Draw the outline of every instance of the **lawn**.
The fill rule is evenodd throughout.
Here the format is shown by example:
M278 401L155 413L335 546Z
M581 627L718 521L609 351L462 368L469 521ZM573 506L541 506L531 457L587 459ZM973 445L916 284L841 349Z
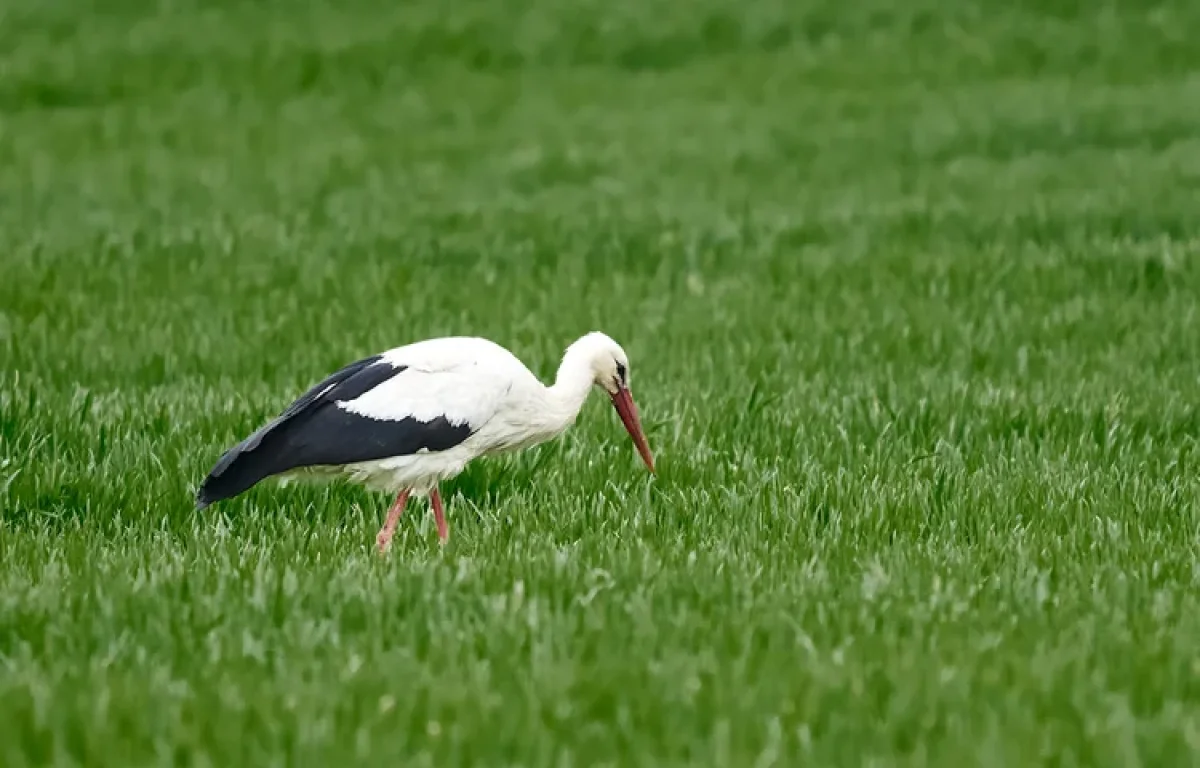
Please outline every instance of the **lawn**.
M1200 238L1200 6L1192 2L713 0L335 2L0 0L0 765L415 765L942 765L1184 765L1200 761ZM411 504L386 558L372 548L389 499L349 486L264 486L198 513L192 494L219 454L333 369L372 353L433 335L480 334L507 346L548 382L567 343L597 328L623 344L659 474L646 473L610 406L595 396L566 436L520 455L480 462L444 489L452 539L441 549L427 507Z

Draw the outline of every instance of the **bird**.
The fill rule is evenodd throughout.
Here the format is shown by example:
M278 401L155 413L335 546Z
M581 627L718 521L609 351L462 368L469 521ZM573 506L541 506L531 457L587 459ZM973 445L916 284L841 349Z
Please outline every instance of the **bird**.
M433 510L440 545L450 538L438 485L460 474L475 458L524 449L554 439L572 426L593 389L601 389L609 398L646 467L654 475L655 465L630 388L630 362L624 349L608 335L595 330L578 338L565 349L553 384L547 386L508 349L483 337L451 336L413 342L349 363L311 387L269 422L223 453L196 491L196 510L240 495L266 479L327 481L340 478L377 492L396 494L375 540L380 554L386 552L409 499L427 497Z

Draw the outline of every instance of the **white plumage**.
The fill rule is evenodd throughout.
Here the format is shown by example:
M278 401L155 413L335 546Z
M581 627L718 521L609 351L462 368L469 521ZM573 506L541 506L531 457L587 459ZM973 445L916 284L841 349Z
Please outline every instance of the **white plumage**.
M596 331L578 339L566 350L553 385L545 386L508 349L476 336L432 339L402 346L346 366L309 390L274 420L222 455L197 494L198 508L240 494L267 477L345 477L352 482L399 494L376 541L385 550L409 496L430 496L442 541L449 537L437 484L459 474L471 460L483 455L520 449L555 438L574 422L593 386L606 390L650 471L654 468L629 387L629 363L623 348L607 336Z

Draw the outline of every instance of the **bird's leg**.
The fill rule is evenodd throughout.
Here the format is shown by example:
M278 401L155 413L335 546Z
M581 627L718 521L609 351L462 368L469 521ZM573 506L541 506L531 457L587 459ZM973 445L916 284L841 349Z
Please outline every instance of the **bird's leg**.
M442 543L446 542L448 538L448 529L444 514L441 496L437 487L435 486L430 495L431 502L433 509L439 538Z
M397 524L403 512L410 493L410 489L403 489L398 495L395 501L389 510L385 523L377 535L377 545L380 553L386 552Z

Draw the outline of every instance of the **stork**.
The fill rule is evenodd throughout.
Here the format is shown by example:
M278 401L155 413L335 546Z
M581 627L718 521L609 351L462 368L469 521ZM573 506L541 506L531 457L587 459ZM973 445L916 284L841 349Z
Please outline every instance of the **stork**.
M474 337L435 338L397 347L349 364L312 387L274 419L223 454L197 490L197 510L241 494L267 478L327 480L341 477L367 488L397 494L375 539L380 553L386 552L409 497L429 497L442 545L449 537L438 484L459 474L471 460L481 456L518 450L556 438L574 423L593 386L605 390L649 471L654 472L654 464L631 393L629 361L623 348L604 333L592 332L573 342L565 351L554 384L546 387L516 356L490 340Z

